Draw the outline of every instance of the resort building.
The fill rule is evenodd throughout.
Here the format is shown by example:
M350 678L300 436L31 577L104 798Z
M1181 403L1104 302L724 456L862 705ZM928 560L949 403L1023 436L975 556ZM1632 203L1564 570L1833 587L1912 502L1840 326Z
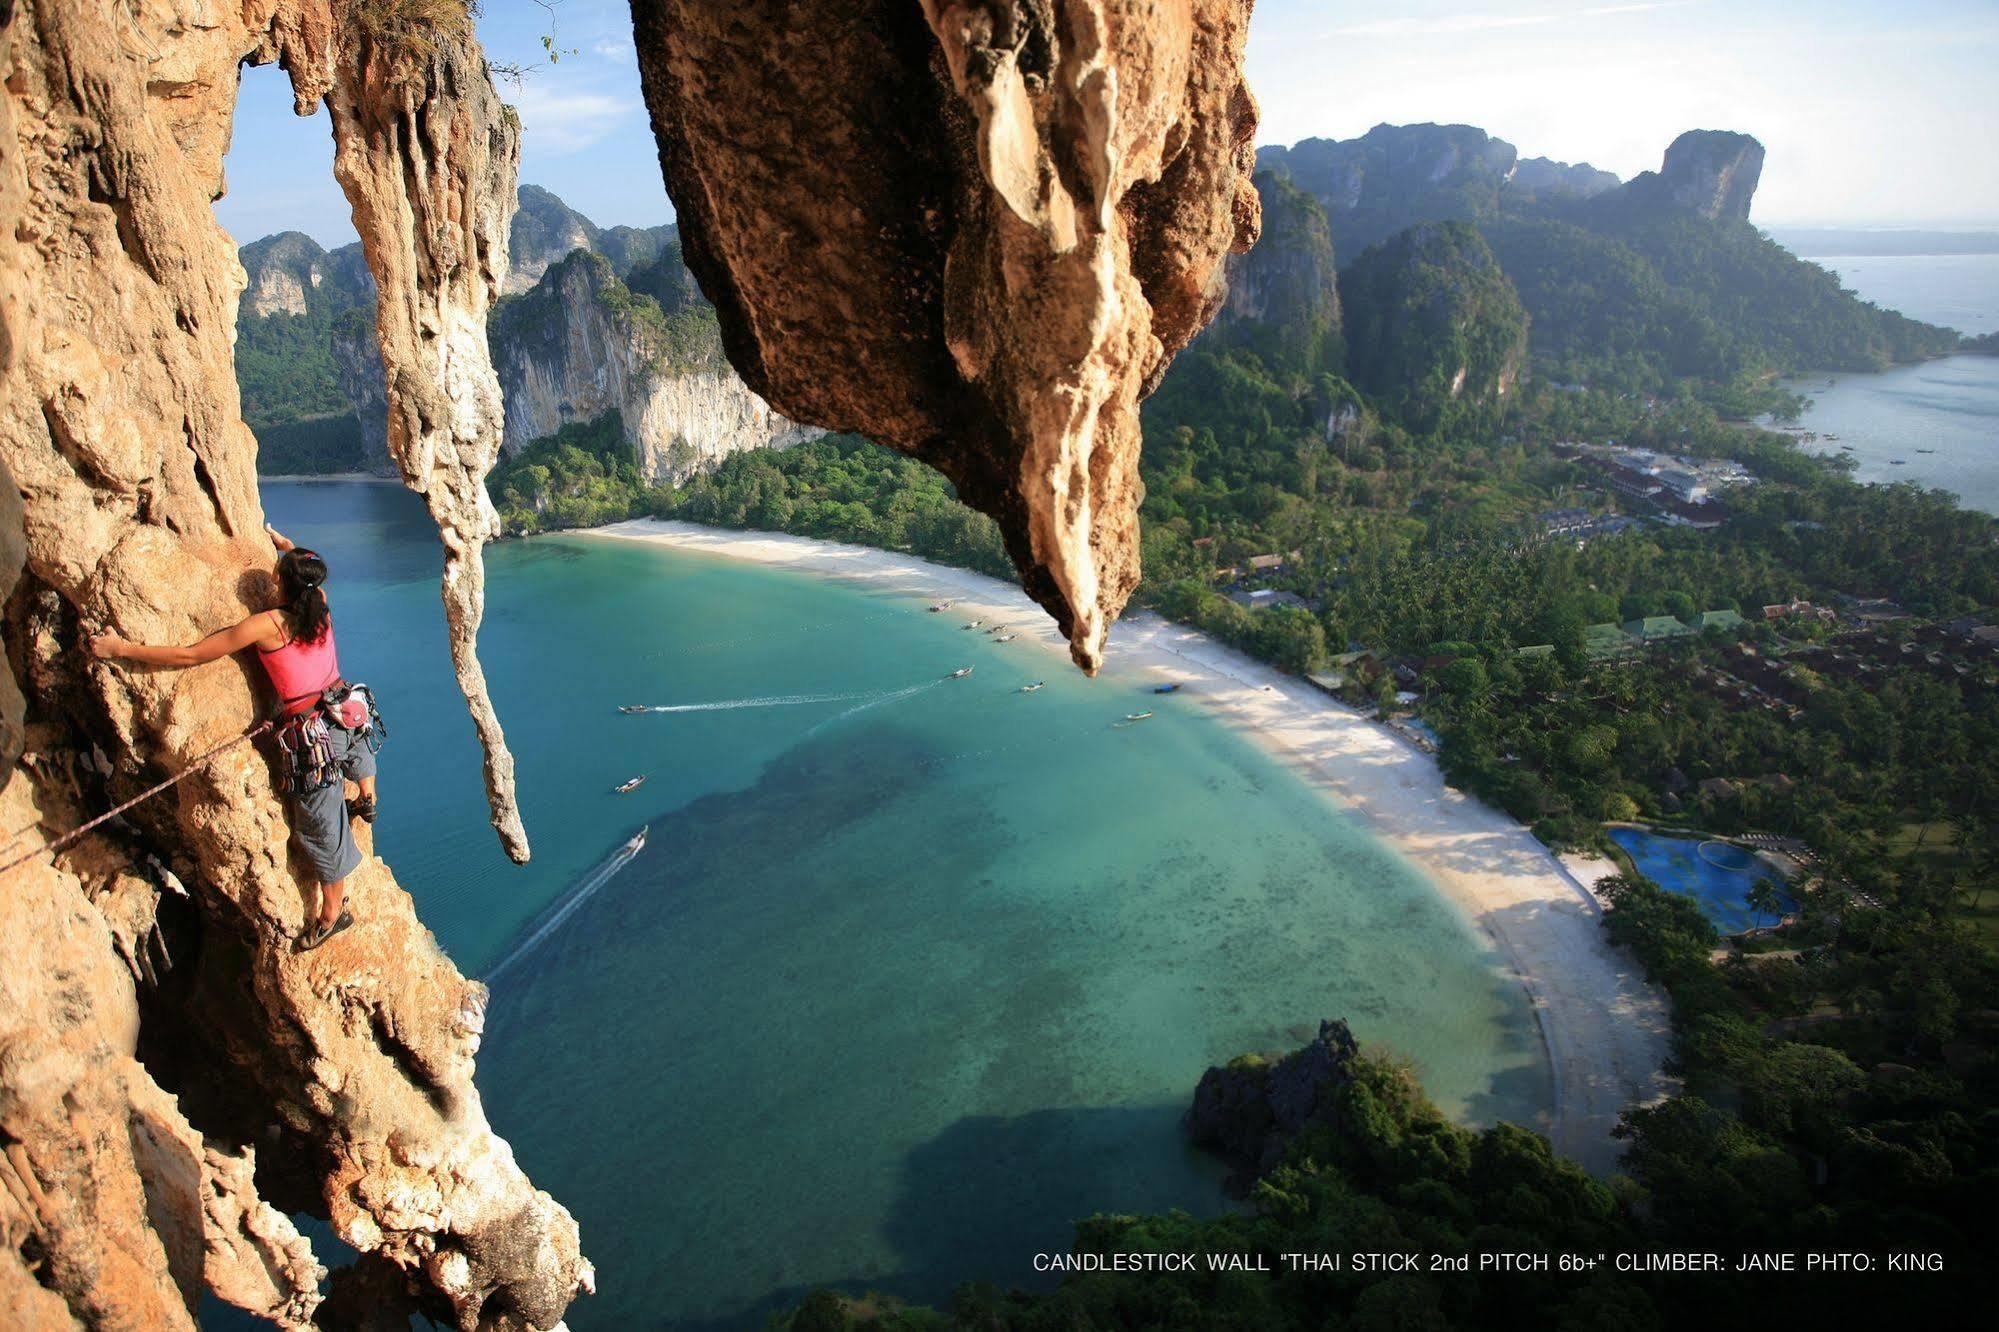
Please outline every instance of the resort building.
M1640 643L1617 624L1606 622L1587 626L1584 632L1586 653L1593 658L1601 658L1622 655L1636 651Z
M1673 638L1687 636L1697 631L1672 616L1649 616L1625 622L1622 626L1623 632L1643 644L1649 644Z
M1315 609L1311 603L1296 593L1273 589L1254 589L1245 591L1237 591L1229 594L1229 599L1253 611L1279 606L1310 611Z

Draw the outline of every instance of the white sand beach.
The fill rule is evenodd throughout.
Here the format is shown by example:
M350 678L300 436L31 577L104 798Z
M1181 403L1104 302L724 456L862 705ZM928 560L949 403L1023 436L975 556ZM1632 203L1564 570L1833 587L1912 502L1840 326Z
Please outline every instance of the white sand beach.
M1446 786L1435 760L1400 735L1333 700L1320 690L1150 613L1130 615L1113 628L1108 651L1114 661L1186 686L1184 694L1264 746L1341 807L1358 815L1438 884L1443 893L1484 933L1527 991L1548 1050L1554 1089L1552 1117L1542 1126L1558 1149L1601 1175L1611 1169L1621 1148L1610 1135L1625 1104L1654 1101L1672 1089L1660 1066L1667 1052L1669 1024L1664 995L1645 981L1636 961L1608 946L1599 925L1601 909L1588 884L1612 870L1611 862L1556 857L1511 817ZM1002 617L1067 662L1067 646L1046 614L1009 583L895 553L779 534L714 529L645 518L608 526L584 535L643 541L857 582L934 601L947 599L972 617Z

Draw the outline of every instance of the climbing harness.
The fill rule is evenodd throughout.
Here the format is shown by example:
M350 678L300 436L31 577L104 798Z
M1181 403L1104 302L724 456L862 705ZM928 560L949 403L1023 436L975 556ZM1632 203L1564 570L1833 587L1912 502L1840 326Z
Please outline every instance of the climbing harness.
M266 720L244 733L217 744L194 758L185 769L83 824L71 832L20 855L0 866L1 874L41 854L58 852L73 844L97 827L172 787L197 771L211 759L270 730L275 723Z
M331 730L335 727L360 734L372 753L377 752L388 733L371 689L364 684L354 684L338 679L321 692L312 708L279 719L275 739L279 755L280 781L283 794L296 797L312 793L342 779L344 774L333 749Z

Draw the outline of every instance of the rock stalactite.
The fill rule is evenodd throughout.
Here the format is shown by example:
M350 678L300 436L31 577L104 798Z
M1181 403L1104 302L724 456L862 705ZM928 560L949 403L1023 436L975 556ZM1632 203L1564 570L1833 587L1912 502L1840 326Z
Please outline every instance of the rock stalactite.
M0 841L8 858L149 785L249 723L268 702L251 666L230 659L183 672L99 664L83 652L84 633L101 625L143 642L186 642L268 603L271 560L254 474L255 442L241 420L229 345L245 274L213 212L242 63L282 63L304 110L332 101L340 167L380 290L395 461L437 515L447 545L454 656L476 711L484 695L469 648L479 609L478 551L492 520L478 481L499 440L499 403L484 345L483 316L504 271L515 132L493 95L467 24L437 23L394 51L345 4L300 0L193 6L162 0L19 0L0 7L0 455L19 506L0 501L7 685L0 692ZM370 854L348 885L358 924L317 953L290 947L313 902L289 856L289 827L263 754L241 745L75 847L6 871L0 897L0 1321L12 1326L187 1327L204 1288L291 1327L315 1318L320 1268L286 1213L323 1215L365 1258L332 1278L336 1301L364 1290L378 1318L418 1311L459 1328L552 1328L590 1276L570 1216L530 1182L485 1120L471 1074L487 996L440 951L386 865ZM488 774L501 813L511 809L503 747L492 743Z
M514 796L514 766L475 651L484 606L483 546L498 530L498 518L483 484L500 450L504 415L486 340L486 316L498 297L506 274L508 226L515 204L519 125L500 105L475 42L437 41L420 57L355 32L347 57L338 62L327 98L336 142L334 169L351 205L378 291L377 321L388 401L388 449L408 485L423 495L445 546L443 597L454 669L481 741L492 822L510 858L522 864L530 852Z
M1027 591L1058 620L1085 670L1101 664L1105 633L1138 583L1138 402L1222 302L1222 259L1255 241L1259 206L1250 179L1255 108L1241 75L1249 0L879 0L841 6L634 0L635 36L644 88L687 263L718 310L728 354L751 388L793 421L866 434L937 465L967 501L997 519Z

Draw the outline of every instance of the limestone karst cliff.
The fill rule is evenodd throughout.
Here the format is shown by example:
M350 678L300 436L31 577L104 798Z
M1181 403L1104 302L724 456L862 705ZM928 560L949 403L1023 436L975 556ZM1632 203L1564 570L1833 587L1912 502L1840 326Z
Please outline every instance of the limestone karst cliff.
M1625 191L1633 200L1660 201L1711 219L1747 220L1766 154L1762 144L1750 135L1729 131L1693 130L1680 134L1666 150L1660 171L1640 174L1625 186Z
M1494 213L1519 155L1513 145L1471 125L1382 125L1353 140L1306 139L1290 146L1267 145L1257 152L1259 168L1278 173L1320 200L1332 221L1333 239L1341 254L1352 257L1419 221L1450 218L1469 219Z
M388 400L386 382L371 310L357 308L333 323L328 335L328 348L343 392L357 421L361 438L361 461L366 470L381 475L395 475L395 464L387 445Z
M1617 187L1621 182L1616 174L1584 163L1569 164L1544 157L1520 159L1507 183L1510 192L1538 197L1588 198Z
M1466 222L1448 221L1420 224L1361 254L1340 277L1340 295L1346 318L1347 374L1354 384L1378 400L1398 406L1408 418L1433 425L1446 413L1470 412L1494 420L1499 403L1512 388L1526 362L1529 322L1515 289L1479 232Z
M674 248L675 229L671 224L651 227L600 226L546 189L525 183L518 190L519 205L510 228L510 271L503 288L508 295L524 292L536 285L547 269L580 248L602 254L620 275Z
M938 466L968 502L996 519L1028 592L1054 615L1086 670L1102 662L1105 633L1138 583L1138 402L1221 304L1223 257L1255 240L1259 215L1250 177L1256 108L1242 77L1247 0L892 0L835 6L635 0L633 11L640 72L686 260L718 312L725 349L750 388L792 421L868 435Z
M745 386L722 355L714 318L682 262L675 227L600 226L545 189L523 184L509 232L512 265L488 332L505 408L504 450L514 452L571 424L615 411L649 478L658 483L678 482L744 449L787 446L820 433L787 422ZM239 250L250 283L239 311L236 366L245 414L259 438L263 472L368 470L385 476L397 473L388 445L388 398L374 321L374 285L357 242L328 252L302 233L283 232L252 242ZM696 318L677 317L697 304L706 312Z
M618 412L624 439L633 446L644 474L654 483L677 483L745 449L788 446L820 434L785 420L746 387L724 358L712 308L696 301L668 311L650 295L634 292L618 279L604 255L579 249L548 269L532 290L501 305L492 322L490 338L497 372L505 389L505 446L511 451L556 433L563 426Z
M1282 176L1260 170L1255 177L1262 213L1262 238L1248 253L1230 256L1226 266L1227 298L1207 338L1221 341L1246 340L1268 361L1314 372L1337 359L1341 322L1336 257L1327 217L1319 202Z
M264 602L271 556L231 365L231 330L247 278L214 214L242 62L283 64L303 111L331 104L337 163L378 289L391 456L437 517L449 558L445 600L462 684L482 722L497 819L522 853L505 755L471 651L480 607L479 548L493 522L481 483L501 436L498 392L485 350L484 316L503 279L516 143L465 23L318 0L258 0L240 5L17 0L0 13L0 454L8 503L0 505L7 687L0 687L0 827L10 858L149 785L245 727L267 702L245 664L228 659L182 673L111 666L87 658L82 635L101 625L142 641L186 642ZM29 1327L188 1328L203 1290L285 1324L392 1325L415 1310L458 1328L551 1328L591 1277L569 1214L529 1181L485 1120L472 1074L486 995L443 955L385 864L371 856L349 882L358 925L316 954L290 949L310 904L287 857L288 826L262 754L244 745L70 850L5 870L0 916L0 1324ZM335 1273L323 1308L317 1260L286 1215L322 1215L363 1256Z

